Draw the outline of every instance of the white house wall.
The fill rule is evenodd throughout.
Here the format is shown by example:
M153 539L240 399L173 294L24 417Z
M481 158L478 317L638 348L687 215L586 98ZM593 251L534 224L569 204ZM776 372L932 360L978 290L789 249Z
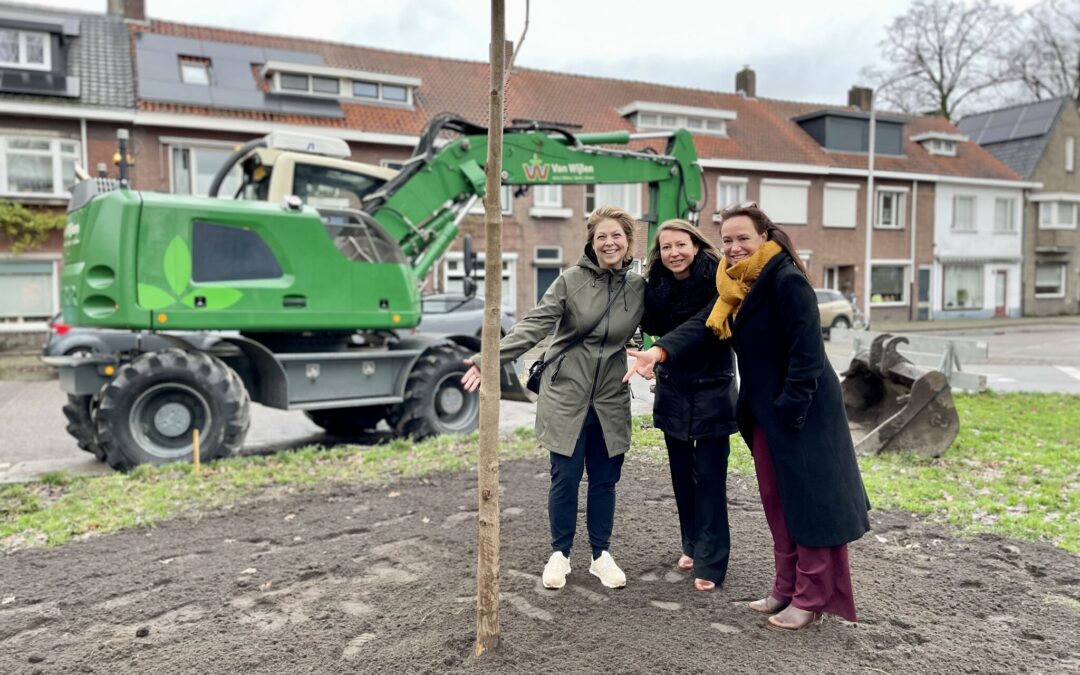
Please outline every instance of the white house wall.
M931 319L969 319L994 317L996 309L995 285L998 271L1006 271L1006 315L1015 317L1021 314L1024 191L1017 188L989 187L949 183L938 183L935 196L934 263L932 275ZM950 264L982 265L983 289L983 306L961 309L945 309L944 304L944 267ZM974 230L958 232L952 229L954 200L958 196L971 196L975 198ZM995 202L997 198L1013 199L1013 232L995 232Z

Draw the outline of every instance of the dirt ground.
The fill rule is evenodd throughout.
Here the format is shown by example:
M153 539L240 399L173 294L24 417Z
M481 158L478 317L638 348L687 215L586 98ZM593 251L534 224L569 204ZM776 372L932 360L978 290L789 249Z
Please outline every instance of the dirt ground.
M734 550L727 584L712 595L693 591L689 576L675 570L677 531L674 503L666 468L631 459L624 467L612 553L628 574L628 587L617 591L603 588L589 573L583 521L567 587L559 591L544 590L538 578L549 551L546 512L547 466L536 459L502 466L502 646L483 660L473 659L476 477L466 473L378 486L331 486L299 493L280 492L229 510L43 550L16 551L0 559L0 673L289 673L600 672L1049 673L1080 672L1080 558L1050 546L983 536L968 540L908 514L874 511L874 531L851 548L859 624L829 617L821 627L796 634L774 634L743 605L770 589L772 564L769 539L752 480L732 477L729 488Z

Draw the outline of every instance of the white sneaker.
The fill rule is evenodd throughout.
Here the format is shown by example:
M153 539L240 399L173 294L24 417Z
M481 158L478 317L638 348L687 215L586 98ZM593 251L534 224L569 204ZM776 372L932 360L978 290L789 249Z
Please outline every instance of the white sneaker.
M570 562L561 551L555 551L552 554L543 571L542 579L544 587L550 589L560 589L566 584L566 577L571 571Z
M623 588L626 584L626 577L624 573L614 561L611 555L606 551L601 553L600 557L593 560L590 566L590 573L599 578L604 586L610 588Z

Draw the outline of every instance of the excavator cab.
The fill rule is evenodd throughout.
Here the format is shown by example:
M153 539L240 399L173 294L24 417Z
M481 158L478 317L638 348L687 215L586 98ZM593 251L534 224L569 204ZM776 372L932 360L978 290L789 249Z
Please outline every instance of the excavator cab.
M908 343L907 338L885 334L875 337L870 348L857 353L843 374L842 392L856 450L861 454L877 454L888 451L906 451L933 457L941 456L955 440L959 430L959 420L946 375L938 371L922 369L897 352L898 345Z

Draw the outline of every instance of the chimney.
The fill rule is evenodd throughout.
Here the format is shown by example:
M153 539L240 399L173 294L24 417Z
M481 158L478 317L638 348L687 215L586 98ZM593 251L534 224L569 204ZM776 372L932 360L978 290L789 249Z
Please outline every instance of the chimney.
M735 85L736 92L750 98L756 98L756 74L748 65L744 65L744 68L736 74Z
M145 0L108 0L107 7L107 14L121 16L127 20L138 21L146 21L145 4Z
M848 96L848 105L855 107L864 112L869 112L873 93L871 88L857 86L853 86L849 89Z

